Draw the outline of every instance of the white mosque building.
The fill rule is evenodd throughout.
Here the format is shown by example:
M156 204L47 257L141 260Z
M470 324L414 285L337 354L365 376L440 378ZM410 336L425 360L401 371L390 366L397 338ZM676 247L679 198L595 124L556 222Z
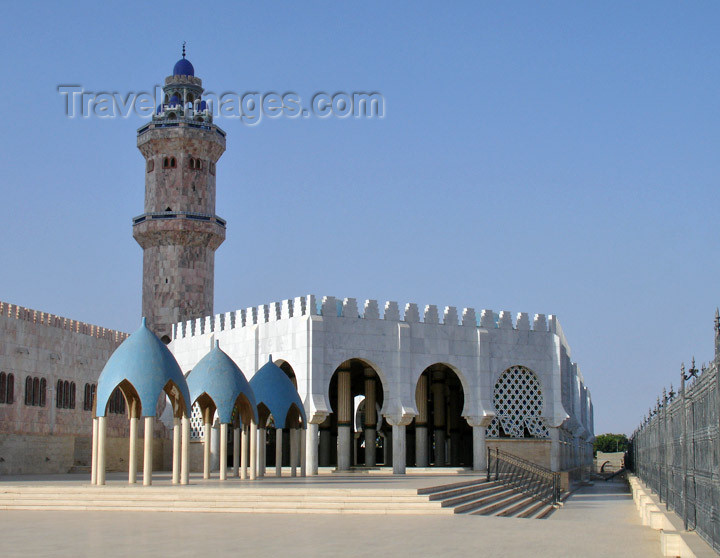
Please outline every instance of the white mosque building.
M151 121L138 130L138 147L145 159L146 192L144 213L133 219L133 235L143 249L143 311L148 329L166 344L182 374L148 392L156 399L164 389L172 405L143 405L143 414L162 414L161 421L145 421L145 429L172 444L172 451L145 454L146 465L173 469L178 478L196 466L188 446L202 446L202 469L209 472L211 452L221 472L240 460L261 476L266 466L296 465L309 476L328 466L339 471L385 466L400 474L429 467L485 469L488 449L498 448L558 472L576 469L592 462L593 408L590 394L555 315L500 312L386 302L308 295L221 314L213 314L214 253L225 238L226 222L215 214L216 166L226 147L226 133L213 123L211 110L202 98L202 83L184 53L164 85L165 98ZM103 470L133 467L109 454L127 454L128 447L110 439L138 438L137 420L127 427L117 414L137 419L141 390L127 378L111 376L117 384L94 387L106 360L127 335L84 324L70 327L61 319L0 302L0 458L0 472L23 472L24 463L17 453L32 433L38 436L31 444L39 459L48 443L60 447L56 437L73 437L64 450L47 462L62 470L81 455L86 464L102 442ZM229 411L192 383L194 370L218 345L233 365L222 359L225 373L232 376L234 368L253 385L253 376L271 360L296 387L297 402L271 413L272 390L253 405L249 395ZM46 331L58 327L71 339L84 335L80 342L62 343L53 354ZM75 402L75 385L85 385L82 414ZM207 430L217 420L221 433L213 443ZM205 361L202 377L212 384L212 369ZM213 387L242 384L238 377L229 384L215 382ZM47 353L52 353L53 368L45 366ZM95 391L103 408L96 410ZM92 422L95 444L89 444Z

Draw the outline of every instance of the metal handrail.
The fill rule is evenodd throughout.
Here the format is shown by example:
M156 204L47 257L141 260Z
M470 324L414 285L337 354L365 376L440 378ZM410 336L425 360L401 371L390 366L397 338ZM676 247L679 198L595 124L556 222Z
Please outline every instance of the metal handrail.
M556 505L560 502L561 491L560 474L512 454L500 450L497 448L493 451L488 452L487 473L487 480L490 481L492 477L497 481L510 486L519 491L549 504Z

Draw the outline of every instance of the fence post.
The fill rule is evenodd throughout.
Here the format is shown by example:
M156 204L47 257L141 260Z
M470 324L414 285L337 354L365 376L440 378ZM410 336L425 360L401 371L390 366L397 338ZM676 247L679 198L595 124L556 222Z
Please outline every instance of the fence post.
M687 509L688 505L687 482L687 469L688 465L687 460L687 419L686 415L685 370L684 362L681 366L681 385L680 389L681 395L681 409L682 431L681 445L682 457L683 492L683 515L684 529L687 530L688 526L688 516Z
M496 448L495 467L495 481L498 481L499 477L499 472L498 468L499 460L499 448Z

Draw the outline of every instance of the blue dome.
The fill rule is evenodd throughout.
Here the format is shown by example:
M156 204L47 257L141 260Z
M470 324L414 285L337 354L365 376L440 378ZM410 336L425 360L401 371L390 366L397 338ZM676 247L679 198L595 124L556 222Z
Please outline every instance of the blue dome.
M180 100L178 96L177 95L173 95L170 99L168 105L171 106L176 106L180 104Z
M173 76L194 76L194 68L192 64L187 59L183 57L175 65L173 71Z
M184 400L186 414L190 414L190 395L186 381L174 357L163 342L147 328L144 317L141 327L121 344L109 358L99 378L97 388L97 417L105 416L107 403L114 389L125 380L131 384L140 400L142 416L155 416L157 402L161 394L170 381L174 384L179 392L177 395Z
M282 370L271 360L259 369L249 382L253 390L257 404L263 403L269 410L273 417L276 428L284 428L288 412L293 404L297 406L302 419L304 429L307 423L303 404L297 391L292 382Z
M187 382L193 404L204 392L212 399L217 409L220 422L228 424L232 422L232 411L240 394L244 394L250 404L254 420L257 424L257 407L253 391L241 370L231 358L217 345L196 365L187 377Z

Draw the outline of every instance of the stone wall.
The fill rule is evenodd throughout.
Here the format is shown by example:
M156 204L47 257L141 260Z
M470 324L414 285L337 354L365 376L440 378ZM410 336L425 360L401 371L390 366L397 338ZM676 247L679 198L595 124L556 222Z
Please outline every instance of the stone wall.
M487 452L493 451L497 448L500 450L522 458L537 464L546 468L551 468L551 440L518 439L503 438L501 439L487 439Z

